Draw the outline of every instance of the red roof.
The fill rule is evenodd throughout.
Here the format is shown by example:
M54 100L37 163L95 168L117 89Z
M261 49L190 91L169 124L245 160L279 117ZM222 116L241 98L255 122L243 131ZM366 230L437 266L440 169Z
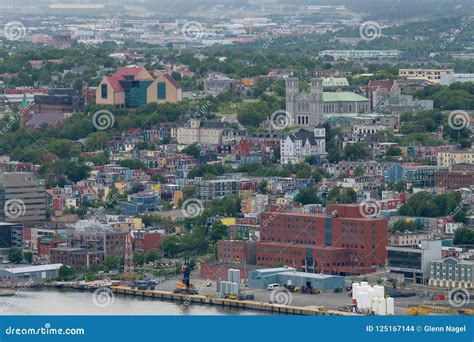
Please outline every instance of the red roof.
M114 90L114 91L119 92L124 92L124 90L122 86L119 81L122 79L114 76L109 76L111 77L106 77L106 79L111 86Z
M48 90L43 88L6 88L5 90L5 94L9 95L18 94L47 94L48 92Z
M177 82L170 74L166 73L163 74L163 75L175 88L180 89L181 87Z
M392 88L395 83L395 81L391 80L371 80L368 85L368 90L371 91L372 91L378 88L381 88L389 90Z
M114 75L114 77L118 77L121 78L124 76L136 76L145 69L141 67L121 67Z

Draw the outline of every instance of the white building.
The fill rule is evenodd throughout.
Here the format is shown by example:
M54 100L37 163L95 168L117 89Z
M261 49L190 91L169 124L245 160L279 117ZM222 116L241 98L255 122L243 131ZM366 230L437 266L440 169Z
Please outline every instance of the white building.
M325 146L325 129L316 127L313 132L301 129L298 132L287 135L280 143L281 164L296 163L302 162L307 157L312 156L323 155L326 153Z
M450 74L441 74L440 77L440 84L448 86L454 83L474 82L474 73L454 73Z

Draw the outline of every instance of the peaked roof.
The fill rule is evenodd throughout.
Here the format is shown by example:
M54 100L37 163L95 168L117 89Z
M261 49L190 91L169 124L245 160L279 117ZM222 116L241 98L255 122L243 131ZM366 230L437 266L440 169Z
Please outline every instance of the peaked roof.
M177 82L171 75L167 73L163 73L162 75L175 87L177 88L181 88L181 87Z
M124 76L137 76L140 72L145 71L146 71L146 69L142 67L121 67L114 75L114 77L122 78L122 80Z
M370 91L372 91L378 88L381 88L389 90L392 88L395 83L395 81L393 80L371 80L370 82L369 80L368 89Z

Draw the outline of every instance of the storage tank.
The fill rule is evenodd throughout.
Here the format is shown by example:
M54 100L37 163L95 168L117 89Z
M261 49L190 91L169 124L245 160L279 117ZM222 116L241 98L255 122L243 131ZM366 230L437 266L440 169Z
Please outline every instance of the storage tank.
M394 298L389 297L389 298L386 299L387 311L387 315L394 315Z
M236 295L238 294L239 290L239 284L238 284L234 282L232 283L231 284L231 290L232 288L231 294Z
M378 309L379 315L381 315L383 316L387 314L386 305L386 299L384 298L379 298L379 304Z
M359 292L358 298L357 301L358 309L365 312L370 311L371 303L371 301L369 295L365 292Z
M374 313L374 315L379 315L379 298L375 297L373 298L372 299L372 310Z
M228 280L229 282L233 282L233 273L234 269L228 269Z
M385 296L384 290L384 286L378 285L376 285L373 287L377 295L376 296L380 298L384 298Z
M352 297L353 299L357 299L358 293L359 293L360 285L359 283L353 283L352 286Z
M241 273L239 269L234 269L233 274L233 282L238 284L238 285L240 289L241 279Z

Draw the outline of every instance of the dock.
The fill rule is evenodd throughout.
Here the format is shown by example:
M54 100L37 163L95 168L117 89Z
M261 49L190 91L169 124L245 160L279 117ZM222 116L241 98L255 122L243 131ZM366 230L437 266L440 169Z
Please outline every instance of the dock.
M323 306L300 307L287 305L281 305L245 300L236 300L224 298L220 298L203 295L195 295L181 294L168 291L156 290L140 290L122 286L111 286L110 288L114 294L118 294L143 297L165 301L171 301L193 303L204 305L212 305L249 310L270 312L278 314L299 315L327 315L350 316L355 314L346 312L331 310L325 310Z

